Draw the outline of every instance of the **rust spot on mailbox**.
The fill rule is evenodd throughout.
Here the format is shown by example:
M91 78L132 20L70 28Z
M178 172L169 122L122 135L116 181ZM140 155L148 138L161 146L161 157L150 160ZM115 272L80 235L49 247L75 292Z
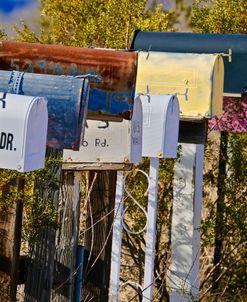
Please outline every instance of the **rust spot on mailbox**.
M28 43L9 41L0 41L0 69L5 70L15 70L27 72L60 75L83 75L88 74L97 75L103 78L99 81L92 79L89 99L88 114L87 118L96 119L118 120L124 118L129 119L131 116L133 105L137 63L137 53L124 51L87 48L81 48L57 45L46 45L34 43Z

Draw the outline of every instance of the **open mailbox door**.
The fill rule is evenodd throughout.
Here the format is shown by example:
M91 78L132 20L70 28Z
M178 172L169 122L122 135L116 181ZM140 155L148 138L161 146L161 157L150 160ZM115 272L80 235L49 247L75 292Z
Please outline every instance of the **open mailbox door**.
M131 120L122 120L122 122L87 120L87 124L83 141L79 152L68 150L64 150L64 161L68 163L119 163L123 164L132 163L138 163L141 161L142 151L142 105L139 96L134 100L133 112Z
M5 169L13 169L22 172L26 172L36 170L44 167L48 119L47 102L46 98L17 95L2 93L0 91L0 168Z

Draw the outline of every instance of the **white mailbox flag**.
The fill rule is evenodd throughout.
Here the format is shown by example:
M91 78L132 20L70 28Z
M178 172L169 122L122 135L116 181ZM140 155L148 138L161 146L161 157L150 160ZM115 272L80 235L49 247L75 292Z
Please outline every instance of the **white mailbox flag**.
M142 151L142 105L139 97L137 97L134 102L133 115L131 120L124 120L121 122L113 122L101 121L87 120L87 125L85 129L84 139L79 151L64 150L64 154L63 157L65 162L76 163L138 163L141 161Z
M140 95L141 99L143 108L143 130L142 153L143 156L151 157L166 158L177 158L177 151L179 128L179 104L176 95L154 94L148 94L146 95Z
M47 103L46 98L19 95L4 93L0 93L0 168L16 170L22 172L27 172L43 168L45 156L48 119Z

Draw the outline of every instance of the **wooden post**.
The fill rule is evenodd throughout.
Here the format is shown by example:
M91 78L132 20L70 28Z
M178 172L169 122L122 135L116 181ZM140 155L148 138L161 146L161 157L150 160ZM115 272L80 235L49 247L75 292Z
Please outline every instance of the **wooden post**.
M59 218L59 227L56 233L55 269L54 270L53 296L52 301L73 301L76 265L76 257L78 241L79 227L80 203L81 172L67 171L63 171L62 173L60 189L58 210Z
M113 233L112 245L111 256L111 266L110 281L109 298L109 302L119 302L120 276L120 266L122 242L122 235L123 229L122 222L122 218L124 206L123 202L124 194L124 173L118 170L117 175L116 195L115 202L114 216Z
M94 172L89 172L89 187L93 184L87 211L87 221L86 226L91 229L85 233L85 258L86 258L84 278L84 286L83 293L84 297L92 298L95 301L99 301L103 302L108 301L108 292L110 276L111 248L112 229L113 223L116 182L117 171L98 171L95 180L94 177Z
M38 238L38 242L33 246L33 250L27 272L27 279L25 285L25 302L34 301L45 302L50 301L51 297L52 288L53 282L54 262L55 252L55 238L56 230L51 227L44 227L39 230ZM48 198L52 199L55 207L58 208L59 186L60 179L61 173L61 166L60 164L53 167L53 172L57 179L58 184L51 190L49 187L48 189L37 183L36 187L39 191L39 197L43 200L44 208ZM47 149L46 157L62 158L62 151L58 150L51 149Z
M171 291L170 302L187 301L191 301L192 297L198 298L199 290L199 270L200 248L200 233L199 228L201 220L202 185L204 145L188 144L182 144L182 155L179 161L176 161L174 173L174 198L173 207L172 230L172 253L171 276Z
M155 251L156 229L156 222L158 199L158 182L159 162L159 158L151 157L150 160L150 172L149 170L150 183L148 199L148 211L146 236L145 257L144 278L144 282L143 297L142 302L152 301L152 294L154 279L154 267Z
M17 288L19 276L19 266L20 254L21 244L22 222L23 204L22 200L24 192L24 186L25 182L23 178L18 178L17 181L18 199L16 203L16 212L14 228L14 237L12 257L11 270L11 277L10 292L10 296L9 301L11 302L15 302L16 300Z
M17 286L19 279L19 266L20 254L21 238L22 216L22 209L23 205L20 199L14 203L6 208L1 210L0 217L0 272L1 283L4 279L4 288L2 288L3 292L1 292L1 298L9 301L16 301ZM2 189L2 196L3 200L11 191L12 187L16 186L16 182L18 182L18 191L20 195L22 195L24 186L24 180L22 179L15 180L8 184ZM8 286L10 286L10 291L7 290ZM9 283L5 282L9 279Z

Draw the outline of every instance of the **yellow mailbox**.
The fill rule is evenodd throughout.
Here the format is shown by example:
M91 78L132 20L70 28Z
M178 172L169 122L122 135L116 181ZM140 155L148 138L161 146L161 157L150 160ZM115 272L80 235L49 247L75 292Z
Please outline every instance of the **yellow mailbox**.
M178 98L180 107L180 114L181 118L185 117L192 118L209 118L222 112L223 87L224 81L224 68L222 56L215 54L198 54L178 53L150 52L139 51L138 60L137 76L136 89L136 93L165 94L176 94Z

